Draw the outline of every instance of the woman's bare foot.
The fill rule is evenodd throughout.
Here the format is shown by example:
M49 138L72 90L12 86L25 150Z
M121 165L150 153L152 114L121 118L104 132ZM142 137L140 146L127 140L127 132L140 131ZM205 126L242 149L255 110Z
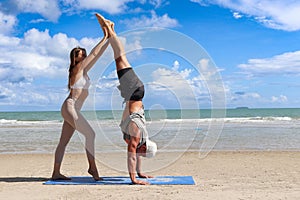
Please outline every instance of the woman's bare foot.
M109 20L105 20L105 24L106 23L108 27L110 27L113 32L115 32L114 27L114 22L113 22Z
M71 180L71 178L65 176L59 173L60 174L53 174L51 178L51 180Z
M89 169L88 172L91 176L92 174L92 178L93 177L95 181L100 181L104 179L100 178L97 170L93 170Z

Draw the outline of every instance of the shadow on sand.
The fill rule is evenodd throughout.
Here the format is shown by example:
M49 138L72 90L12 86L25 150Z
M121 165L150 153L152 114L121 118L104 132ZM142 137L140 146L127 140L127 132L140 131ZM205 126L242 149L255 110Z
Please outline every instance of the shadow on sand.
M42 182L50 180L48 179L50 178L38 177L0 177L0 182Z

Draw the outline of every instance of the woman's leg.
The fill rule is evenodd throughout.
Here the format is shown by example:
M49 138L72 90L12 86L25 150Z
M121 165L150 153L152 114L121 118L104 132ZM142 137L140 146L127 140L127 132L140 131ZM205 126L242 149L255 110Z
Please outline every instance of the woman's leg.
M94 155L95 151L94 149L95 133L89 124L85 119L80 112L80 110L82 103L76 102L72 99L67 99L64 103L62 107L62 114L64 121L61 138L55 154L55 161L53 174L51 179L66 179L68 178L60 174L60 168L63 156L65 151L66 145L67 145L75 130L77 130L85 136L85 147L89 165L89 169L88 172L92 175L95 180L100 180L97 169Z
M64 121L62 128L62 131L59 143L56 149L55 154L54 171L53 169L52 177L51 179L55 180L60 179L69 180L71 179L65 176L60 173L60 169L62 161L65 151L65 149L73 134L75 130L68 122Z
M55 152L54 170L53 171L52 175L52 179L64 179L66 180L71 179L61 174L60 171L61 165L65 151L65 149L71 138L75 130L74 125L70 122L74 117L75 104L74 100L70 99L68 99L64 101L64 102L61 109L61 113L64 119L60 140Z
M70 124L77 130L82 134L84 135L85 139L85 148L88 161L89 165L88 173L92 175L95 180L101 180L101 178L99 178L98 172L95 161L95 133L94 131L88 122L81 113L80 111L82 107L83 103L83 102L76 100L78 101L74 102L74 106L71 106L68 113L72 114L68 118Z
M79 132L85 136L85 148L89 165L88 173L92 175L95 180L102 180L99 176L95 160L95 133L94 131L88 122L79 111L78 114L78 118L76 121L76 130L80 131Z

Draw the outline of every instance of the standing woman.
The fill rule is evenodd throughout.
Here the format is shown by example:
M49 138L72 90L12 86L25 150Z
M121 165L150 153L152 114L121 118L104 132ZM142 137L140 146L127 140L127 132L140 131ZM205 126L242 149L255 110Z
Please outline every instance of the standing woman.
M61 108L61 113L64 120L63 124L62 129L60 140L55 152L55 158L54 167L51 180L70 180L70 178L63 175L60 171L61 165L65 151L65 149L73 134L77 130L84 135L85 139L85 148L89 165L88 173L96 180L102 180L99 176L94 157L95 151L94 145L95 141L95 132L87 121L81 113L80 111L84 102L88 95L88 91L90 84L90 80L87 73L94 65L98 59L103 53L107 47L109 43L107 42L108 36L107 27L102 27L104 35L102 39L92 50L88 56L86 53L86 49L79 47L74 48L70 53L70 61L69 76L68 87L70 92L69 95L64 102Z

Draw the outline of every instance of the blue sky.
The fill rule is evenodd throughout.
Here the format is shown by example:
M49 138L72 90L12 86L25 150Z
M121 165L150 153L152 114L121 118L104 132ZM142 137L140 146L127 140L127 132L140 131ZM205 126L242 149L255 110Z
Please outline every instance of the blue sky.
M0 111L59 110L62 103L68 94L66 86L69 61L69 51L78 44L90 51L103 35L93 14L97 11L116 23L116 30L125 46L129 60L146 86L145 108L211 108L213 97L218 100L219 89L215 88L214 82L205 79L205 71L201 71L201 67L189 60L195 58L200 60L209 59L210 67L219 76L215 79L222 83L226 107L231 108L246 106L253 108L270 107L299 107L300 101L299 87L300 61L300 2L291 0L282 1L278 0L182 0L178 1L156 0L103 0L99 1L85 0L0 0ZM110 46L89 74L93 82L89 98L85 105L85 109L120 109L122 100L116 88L117 82ZM192 42L202 48L192 49ZM161 28L161 33L157 27Z

